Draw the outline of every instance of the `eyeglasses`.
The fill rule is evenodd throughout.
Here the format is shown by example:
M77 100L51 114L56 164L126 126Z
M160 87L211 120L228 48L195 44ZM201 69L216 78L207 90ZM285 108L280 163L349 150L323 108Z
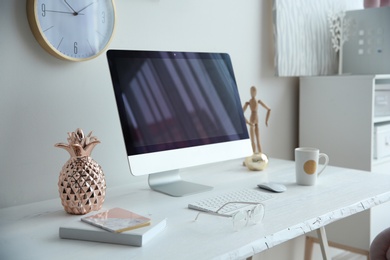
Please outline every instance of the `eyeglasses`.
M196 217L195 221L197 220L200 214L206 214L223 217L232 218L233 227L237 231L248 225L249 223L253 224L257 224L263 220L265 214L265 210L264 205L260 203L248 202L228 202L221 206L217 211L213 212L199 212ZM225 214L219 213L223 208L230 204L241 204L256 205L249 209L245 209L237 211L232 214Z

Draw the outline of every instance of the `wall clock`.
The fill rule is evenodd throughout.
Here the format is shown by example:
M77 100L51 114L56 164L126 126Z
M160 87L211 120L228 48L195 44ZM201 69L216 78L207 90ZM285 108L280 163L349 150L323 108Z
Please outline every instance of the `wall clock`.
M94 58L101 54L108 46L113 36L115 25L115 8L113 0L27 0L27 16L32 31L36 39L45 50L54 56L61 59L73 61L82 61Z

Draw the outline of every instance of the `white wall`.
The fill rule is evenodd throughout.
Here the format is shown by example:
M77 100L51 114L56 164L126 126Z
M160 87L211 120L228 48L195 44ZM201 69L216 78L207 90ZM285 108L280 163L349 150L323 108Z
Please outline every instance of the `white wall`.
M66 142L67 133L81 126L87 133L91 130L103 142L96 147L92 155L103 167L109 188L131 180L125 156L106 59L104 55L87 62L75 63L59 60L46 53L36 41L31 32L26 18L25 1L0 0L0 201L0 208L47 199L58 198L57 183L60 169L69 156L65 151L53 147L56 142ZM116 0L117 22L116 33L109 48L191 51L227 52L231 54L238 84L243 102L249 99L249 86L254 85L258 86L259 97L273 109L268 128L261 127L263 151L270 156L292 160L292 152L297 143L298 81L294 78L274 78L273 65L272 1L247 0L243 1L229 0Z

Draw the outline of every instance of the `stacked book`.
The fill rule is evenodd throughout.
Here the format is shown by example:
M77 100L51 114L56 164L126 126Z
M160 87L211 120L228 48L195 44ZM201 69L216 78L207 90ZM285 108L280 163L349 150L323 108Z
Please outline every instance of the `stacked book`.
M81 221L77 221L60 227L59 232L59 237L66 239L71 239L91 241L136 246L140 247L149 242L152 238L166 228L166 219L154 219L152 222L151 219L121 208L114 208L109 210L85 216L81 218Z

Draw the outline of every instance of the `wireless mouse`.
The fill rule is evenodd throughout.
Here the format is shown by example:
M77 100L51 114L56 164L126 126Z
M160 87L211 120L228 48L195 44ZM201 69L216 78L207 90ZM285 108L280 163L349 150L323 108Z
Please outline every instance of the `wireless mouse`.
M278 192L279 193L283 192L287 190L287 188L282 184L272 182L268 182L266 183L262 183L257 185L259 188L274 192Z

